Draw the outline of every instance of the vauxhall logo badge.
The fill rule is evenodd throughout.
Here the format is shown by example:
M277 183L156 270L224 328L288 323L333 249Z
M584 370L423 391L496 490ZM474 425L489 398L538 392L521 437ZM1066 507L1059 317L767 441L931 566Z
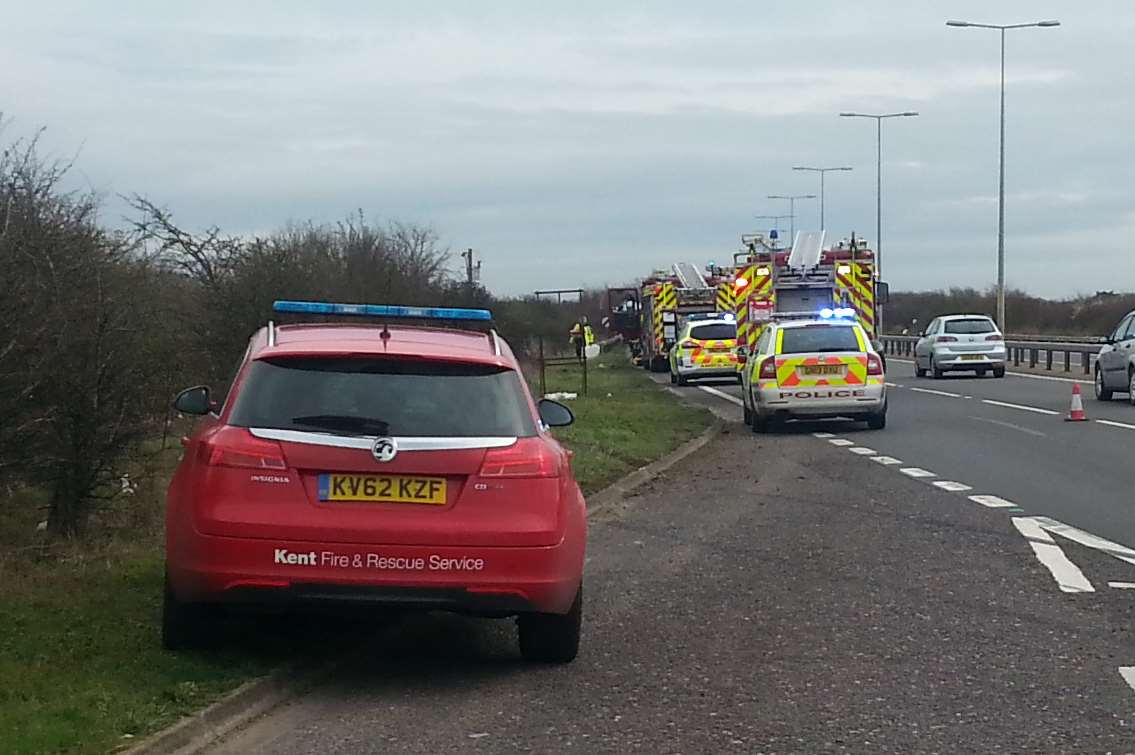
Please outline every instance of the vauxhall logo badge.
M397 444L394 438L388 437L381 437L376 439L372 447L372 454L376 460L381 463L386 463L391 461L397 456Z

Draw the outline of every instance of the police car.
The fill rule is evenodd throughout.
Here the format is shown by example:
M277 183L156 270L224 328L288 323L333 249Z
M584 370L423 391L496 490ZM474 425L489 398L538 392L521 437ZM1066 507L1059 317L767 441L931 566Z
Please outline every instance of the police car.
M574 478L568 453L548 431L574 421L570 409L549 400L533 401L510 347L491 328L489 311L283 301L274 310L310 320L312 315L356 317L355 323L269 324L253 336L228 396L215 396L203 385L184 390L174 402L179 413L201 416L169 488L166 515L166 573L162 626L163 643L170 649L205 644L215 635L217 610L244 604L308 603L388 606L452 611L491 617L516 616L521 656L537 662L568 662L577 655L582 618L582 577L587 529L585 501ZM479 324L480 332L457 326Z
M744 419L757 433L768 432L775 423L790 419L844 418L866 422L871 429L882 429L886 423L887 402L883 360L875 350L866 332L854 319L854 310L825 309L817 314L773 321L764 328L742 374Z
M689 314L669 354L671 384L686 385L690 379L710 378L738 378L737 329L734 316L730 313Z

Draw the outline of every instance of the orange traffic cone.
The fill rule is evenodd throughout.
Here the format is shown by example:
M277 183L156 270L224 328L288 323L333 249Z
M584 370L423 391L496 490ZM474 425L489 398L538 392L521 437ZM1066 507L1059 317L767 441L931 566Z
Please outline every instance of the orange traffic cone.
M1064 421L1089 421L1084 411L1079 383L1074 383L1072 393L1070 411Z

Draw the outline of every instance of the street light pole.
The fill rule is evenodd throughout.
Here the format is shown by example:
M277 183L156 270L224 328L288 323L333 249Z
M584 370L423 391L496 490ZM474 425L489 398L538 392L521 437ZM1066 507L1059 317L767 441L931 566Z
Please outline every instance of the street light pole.
M809 199L816 198L817 195L807 194L801 195L769 195L768 199L777 199L788 200L790 204L790 241L794 246L795 236L795 210L794 208L796 199Z
M900 117L914 117L920 114L914 111L879 114L868 114L853 112L843 112L838 115L842 117L854 117L875 119L877 123L877 160L876 171L877 185L876 200L877 208L875 248L876 262L876 276L881 279L882 275L881 206L881 125L884 119Z
M819 196L820 200L820 230L825 230L825 173L833 171L850 171L854 169L850 167L824 167L794 166L792 170L799 171L805 171L816 172L820 174L821 191Z
M996 29L1000 34L1000 114L999 137L999 161L997 283L997 322L1002 331L1006 333L1006 311L1004 229L1005 163L1005 32L1010 29L1029 28L1048 28L1061 25L1059 21L1050 20L1028 23L1002 25L977 23L962 21L947 21L946 25L952 27Z

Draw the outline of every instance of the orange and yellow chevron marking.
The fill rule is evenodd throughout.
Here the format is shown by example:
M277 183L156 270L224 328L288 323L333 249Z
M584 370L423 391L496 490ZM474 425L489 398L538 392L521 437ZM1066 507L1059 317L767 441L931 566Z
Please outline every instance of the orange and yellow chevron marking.
M715 310L718 312L726 312L735 313L736 307L736 298L734 292L734 284L731 282L724 282L717 285L715 304Z
M783 387L854 386L867 385L867 364L868 360L866 355L855 355L851 356L776 357L777 383ZM842 368L841 374L806 376L801 368L814 366Z
M736 363L737 358L735 351L737 344L736 339L722 339L700 340L690 339L696 346L687 352L692 363L698 365L708 365L715 364L725 366Z
M663 312L677 310L677 296L673 284L667 283L659 283L653 285L652 324L655 343L661 348L664 344L664 326L662 318Z

